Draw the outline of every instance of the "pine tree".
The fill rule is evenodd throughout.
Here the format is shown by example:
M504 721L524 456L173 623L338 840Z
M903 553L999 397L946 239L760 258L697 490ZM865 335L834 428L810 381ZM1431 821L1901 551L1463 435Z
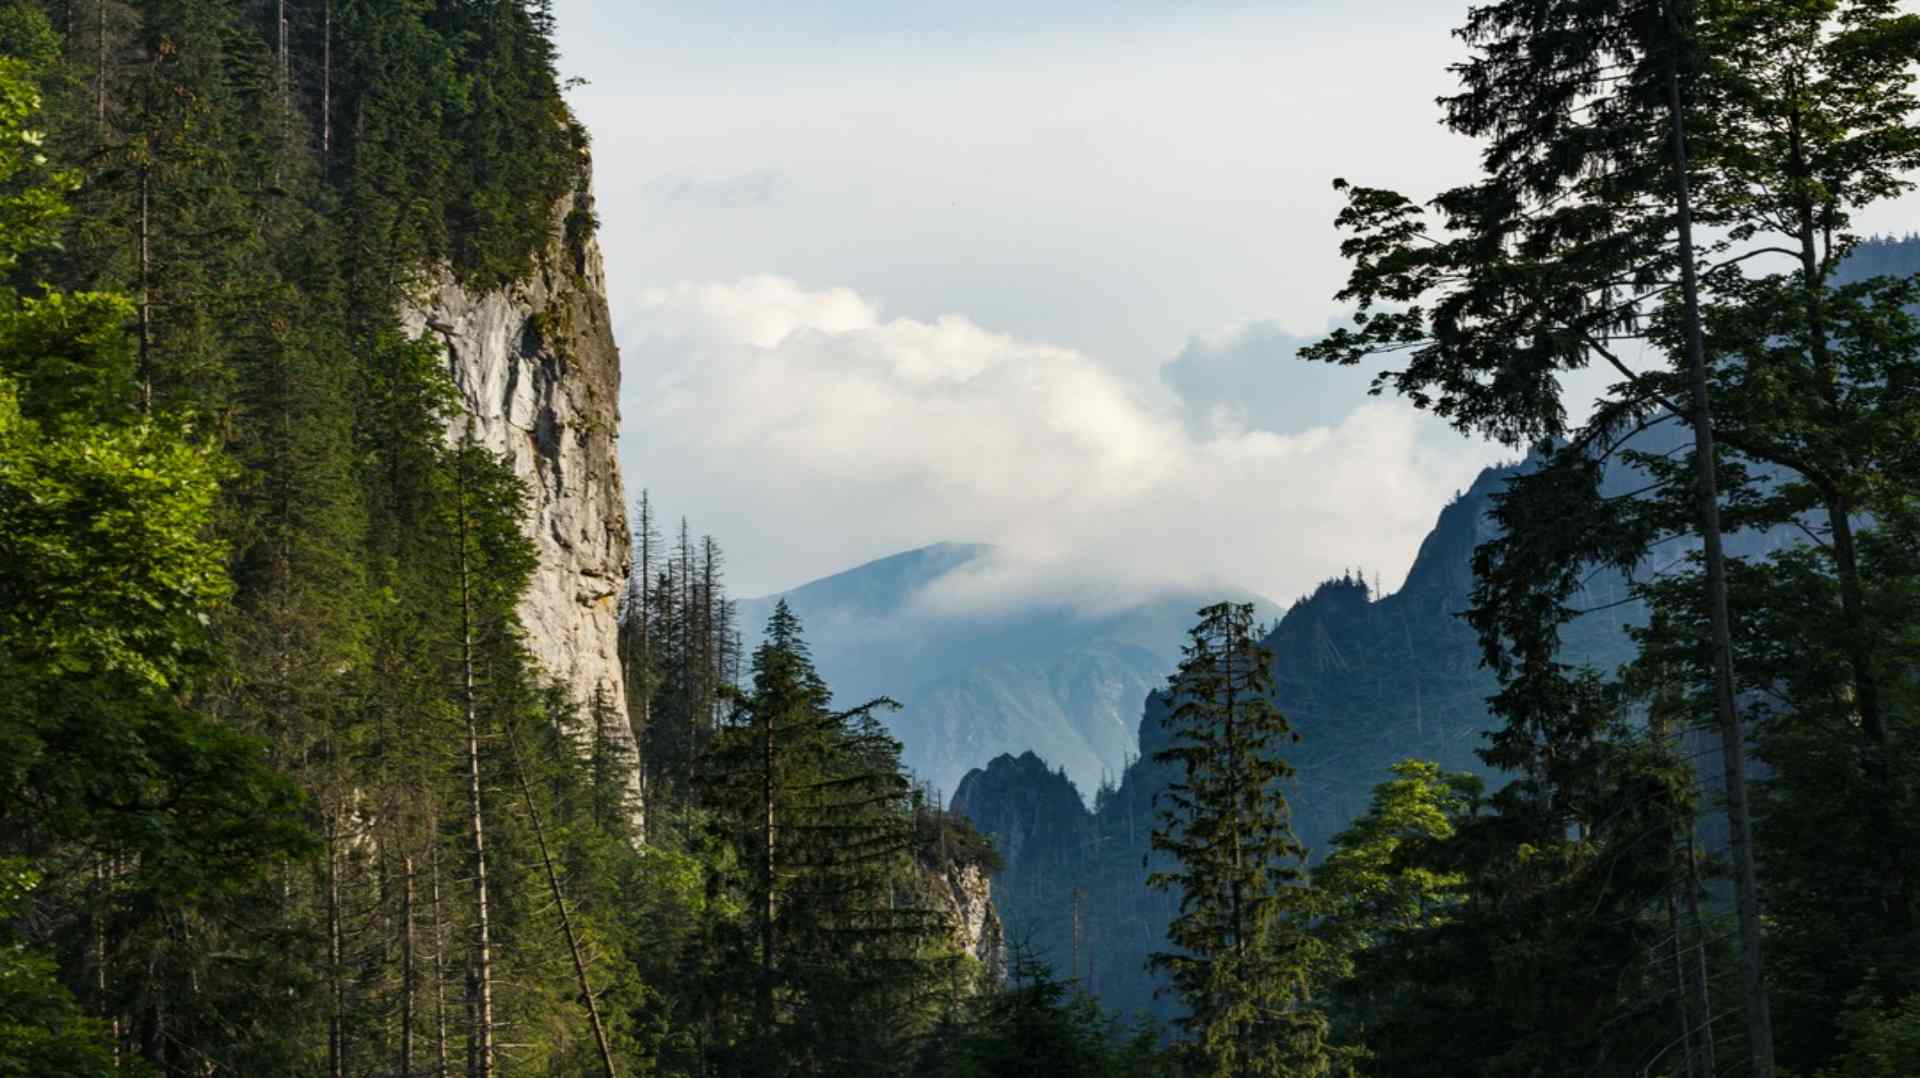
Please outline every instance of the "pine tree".
M903 1052L925 990L951 961L932 946L950 930L941 914L903 899L914 835L909 784L899 768L899 744L884 731L874 712L894 704L884 699L837 711L809 656L798 619L784 602L777 604L752 662L752 683L731 712L702 771L704 796L726 841L738 851L744 873L735 883L746 897L753 933L750 948L753 1021L739 1065L756 1074L830 1073Z
M629 720L636 745L647 745L652 725L652 701L660 681L655 632L656 626L654 592L658 557L661 541L654 515L649 491L642 489L635 509L632 529L634 556L620 612L620 643L628 694Z
M1432 868L1432 847L1456 836L1458 820L1469 816L1483 796L1483 783L1471 773L1448 773L1432 762L1407 758L1391 768L1394 778L1375 786L1368 811L1333 839L1332 850L1311 876L1322 899L1322 913L1312 932L1324 945L1314 981L1328 999L1337 1072L1359 1072L1359 1061L1368 1057L1367 1033L1399 1000L1365 975L1396 960L1395 950L1403 939L1448 921L1467 881L1463 873Z
M1179 778L1156 796L1156 821L1150 848L1173 856L1178 866L1150 874L1149 887L1179 892L1179 913L1168 926L1168 940L1177 950L1153 954L1151 967L1166 971L1189 1012L1179 1023L1189 1034L1200 1074L1312 1076L1326 1072L1325 1019L1307 996L1311 954L1305 927L1314 899L1301 871L1307 853L1292 835L1282 783L1294 773L1279 753L1297 738L1270 698L1270 656L1252 637L1253 605L1222 603L1201 610L1179 669L1169 680L1169 746L1153 755L1156 763L1179 766Z

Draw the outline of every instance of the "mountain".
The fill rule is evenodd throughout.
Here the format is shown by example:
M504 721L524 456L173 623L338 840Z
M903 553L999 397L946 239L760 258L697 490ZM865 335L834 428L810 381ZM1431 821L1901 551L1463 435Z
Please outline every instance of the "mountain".
M1400 591L1376 598L1362 579L1335 577L1292 605L1262 641L1273 652L1276 701L1302 738L1288 754L1298 773L1288 793L1296 832L1310 850L1321 851L1365 806L1371 789L1398 758L1423 755L1451 768L1486 771L1472 752L1488 722L1484 699L1495 690L1469 627L1453 614L1468 604L1472 549L1487 536L1489 499L1513 470L1493 467L1440 513ZM1154 797L1173 778L1171 768L1153 763L1150 755L1164 744L1162 698L1145 697L1139 727L1140 759L1127 769L1115 789L1101 792L1092 811L1064 812L1060 777L1047 760L1004 756L963 777L951 806L996 841L1006 865L994 886L1010 939L1026 941L1063 971L1075 952L1071 894L1081 892L1080 939L1098 964L1082 973L1106 1006L1168 1014L1143 966L1147 954L1162 947L1174 897L1146 889L1147 837L1154 824ZM1616 630L1587 643L1588 657L1598 665L1624 658L1624 640Z
M981 611L931 602L929 590L958 570L977 571L991 567L1000 552L985 544L941 543L880 559L775 595L740 602L737 613L750 649L777 601L785 599L803 623L816 663L843 706L885 695L903 705L887 722L905 746L905 761L918 777L943 794L954 789L965 773L1004 753L1036 752L1063 770L1086 798L1122 772L1136 755L1139 703L1171 673L1196 610L1223 597L1193 593L1166 594L1111 608L1089 609L1065 600L1041 600ZM1273 604L1237 593L1231 597L1255 602L1263 618L1278 613Z
M631 557L625 495L617 462L620 355L612 333L602 252L596 236L578 231L577 222L595 213L590 156L582 150L573 189L546 213L547 241L526 277L506 287L482 288L468 285L444 267L429 273L429 287L406 301L397 313L403 332L442 343L461 410L449 418L448 439L466 431L510 466L530 495L524 528L538 562L518 608L527 646L544 671L581 706L597 700L609 714L625 715L628 705L614 603ZM597 730L637 761L639 752L628 724L613 722ZM642 785L637 767L623 770L622 784L637 806ZM596 734L582 727L566 731L583 745Z
M1293 604L1262 641L1273 654L1274 699L1301 738L1286 754L1297 773L1287 792L1294 830L1316 859L1367 805L1372 789L1401 758L1417 757L1498 780L1475 753L1491 723L1485 700L1497 690L1472 629L1457 614L1470 604L1473 549L1492 536L1491 499L1524 464L1485 469L1468 490L1441 511L1399 592L1379 597L1353 576L1330 579ZM1151 754L1165 745L1163 699L1147 696L1139 724L1139 755L1114 788L1100 790L1090 812L1059 793L1068 780L1048 758L1000 757L962 778L951 805L997 843L1006 866L994 884L1010 939L1026 941L1062 970L1083 950L1098 962L1080 967L1091 989L1111 1008L1167 1012L1142 964L1149 953L1162 947L1174 898L1145 887L1155 797L1174 777L1173 768L1152 763ZM1624 602L1626 581L1603 571L1586 582L1589 612L1563 631L1562 659L1610 673L1633 656L1626 628L1643 616L1638 603ZM1666 453L1690 440L1686 428L1670 422L1655 425L1634 438L1635 449ZM1728 552L1752 557L1793 540L1790 533L1730 533ZM1624 496L1641 484L1634 469L1616 464L1603 479L1604 492ZM1709 791L1720 767L1709 737L1694 750ZM1663 548L1661 564L1687 556L1688 543ZM1710 818L1703 834L1711 846L1718 836ZM1074 895L1080 895L1076 945Z
M1856 245L1836 272L1836 283L1850 283L1877 276L1906 277L1920 272L1920 234L1911 233L1903 236L1875 236L1863 240Z

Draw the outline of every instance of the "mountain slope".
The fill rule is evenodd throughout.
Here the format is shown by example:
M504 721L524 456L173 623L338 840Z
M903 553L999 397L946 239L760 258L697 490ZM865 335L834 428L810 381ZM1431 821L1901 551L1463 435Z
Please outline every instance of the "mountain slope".
M751 649L775 603L784 598L800 618L818 667L844 706L884 695L904 705L887 723L904 744L906 764L936 791L951 792L965 773L1001 754L1036 751L1066 772L1084 796L1091 796L1104 780L1118 776L1136 754L1139 703L1171 673L1195 610L1217 598L1195 594L1166 595L1091 612L1064 600L1041 600L983 611L957 609L928 601L928 590L957 569L981 569L999 555L991 545L942 543L884 558L779 594L740 602L740 626ZM1271 604L1260 602L1263 617L1275 613Z
M1495 779L1475 753L1490 722L1485 700L1497 689L1471 628L1458 615L1471 601L1473 550L1491 536L1490 499L1522 465L1485 469L1470 488L1440 513L1399 592L1376 598L1362 580L1336 577L1295 603L1262 642L1273 653L1274 699L1301 737L1286 753L1297 773L1287 792L1296 833L1314 857L1325 854L1334 837L1365 809L1372 789L1398 760L1416 756ZM1147 836L1154 823L1154 797L1174 778L1173 768L1152 763L1152 753L1165 745L1163 699L1148 697L1139 729L1140 755L1115 789L1102 792L1093 812L1062 813L1050 760L1022 761L1006 756L962 778L952 806L1002 845L1007 868L996 882L1011 939L1027 938L1061 969L1073 950L1072 912L1061 896L1082 891L1081 939L1094 941L1104 970L1091 985L1109 1007L1166 1011L1143 967L1147 954L1163 946L1172 897L1145 889ZM1616 574L1596 573L1586 584L1593 612L1575 620L1563 633L1562 658L1610 674L1633 655L1626 628L1642 615L1638 603L1622 603L1626 582ZM1687 433L1677 424L1659 424L1636 439L1636 448L1659 453L1684 442ZM1752 556L1791 540L1790 535L1741 533L1729 536L1729 552ZM1606 475L1605 490L1621 495L1638 485L1630 469L1619 466ZM1697 753L1704 776L1718 771L1709 746ZM1683 558L1689 545L1677 542L1662 550L1663 560Z

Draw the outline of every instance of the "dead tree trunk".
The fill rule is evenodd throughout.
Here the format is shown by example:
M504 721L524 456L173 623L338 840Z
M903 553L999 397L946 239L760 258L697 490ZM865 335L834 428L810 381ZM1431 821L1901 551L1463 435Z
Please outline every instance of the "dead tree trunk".
M445 982L445 925L442 909L439 868L438 826L436 817L433 842L430 848L430 899L434 938L433 981L435 1036L435 1078L448 1078L448 1028L444 990Z
M507 723L507 732L517 778L550 891L555 904L576 977L607 1078L618 1078L610 1043L588 976L583 952L558 878L537 806L524 766L512 725Z
M766 708L763 718L762 747L762 850L763 856L760 877L760 974L756 995L757 1018L761 1035L770 1038L773 1030L773 992L777 936L775 923L776 839L776 709Z
M323 8L323 39L321 111L322 157L323 165L330 164L332 143L331 104L331 46L332 0L325 0Z
M140 382L140 402L142 413L150 415L153 407L154 385L152 362L151 235L150 202L150 167L143 159L138 169L138 215L139 279L140 301L138 319L138 359Z
M398 1065L401 1078L414 1078L414 1032L416 1017L416 964L417 960L415 926L415 861L412 855L403 857L402 920L402 991L401 1024Z
M326 905L328 940L329 1017L328 1024L328 1073L331 1078L344 1078L345 1070L343 1028L345 992L342 973L343 955L339 881L339 812L336 806L327 823L325 865Z
M474 860L473 892L475 905L468 1006L470 1015L469 1078L491 1078L494 1068L492 970L487 863L482 791L479 722L475 682L475 639L470 524L467 501L470 494L464 453L459 464L458 517L458 568L461 608L461 699L465 719L470 849Z

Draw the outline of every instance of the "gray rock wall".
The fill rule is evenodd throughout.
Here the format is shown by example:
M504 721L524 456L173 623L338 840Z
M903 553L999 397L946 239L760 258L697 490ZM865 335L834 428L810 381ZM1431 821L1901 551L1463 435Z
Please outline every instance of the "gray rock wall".
M896 897L900 900L939 910L944 914L949 924L951 946L958 952L978 961L980 974L987 984L999 983L1006 974L1005 932L993 900L991 875L976 863L929 859L922 857L916 877Z
M991 876L977 864L950 867L944 875L945 892L954 928L955 945L977 960L989 978L997 982L1005 973L1004 931L996 907L992 901Z
M555 207L551 241L529 278L501 290L470 292L445 271L429 279L420 297L401 314L402 327L412 335L428 330L446 342L451 373L479 441L507 458L532 495L529 528L540 562L520 611L530 649L550 677L568 689L581 709L577 728L568 732L584 744L589 736L590 707L598 700L609 718L603 733L634 751L636 766L628 787L637 809L640 789L637 751L627 719L627 694L618 652L616 606L629 566L629 528L616 451L620 365L608 308L601 251L587 228L593 201L585 170L579 190ZM447 437L459 438L463 426L456 421Z

